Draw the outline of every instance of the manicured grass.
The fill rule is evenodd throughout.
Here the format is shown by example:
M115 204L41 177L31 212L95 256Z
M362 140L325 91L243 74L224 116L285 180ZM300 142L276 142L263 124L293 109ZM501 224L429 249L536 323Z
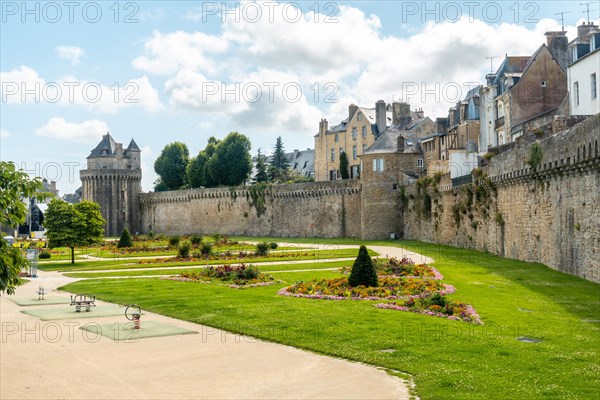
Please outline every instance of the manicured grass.
M196 269L184 268L167 268L169 269L151 270L121 271L101 272L81 272L65 273L64 275L69 277L80 278L117 277L128 276L138 277L143 276L175 275L185 272L193 271ZM279 273L278 271L298 270L313 269L311 270L338 268L352 265L352 261L338 261L336 262L312 263L284 264L261 265L257 267L263 272L274 273Z
M451 296L472 304L481 316L484 326L389 310L375 309L375 302L310 300L277 296L277 291L282 285L236 290L221 286L151 279L95 280L77 282L64 287L68 291L92 293L105 300L123 304L136 303L147 310L268 340L410 373L414 376L417 394L424 399L596 399L600 397L600 323L591 321L600 321L600 285L550 269L540 264L509 260L474 251L416 242L377 242L404 247L434 258L436 267L445 277L444 282L456 286L457 292ZM289 285L299 280L340 276L332 270L276 274ZM514 339L523 336L539 339L542 343L524 343ZM339 240L338 244L350 244L348 240ZM395 352L380 352L389 348Z
M358 249L334 249L330 250L308 251L301 251L302 256L276 257L270 256L259 258L247 258L223 260L177 261L167 261L160 263L151 263L139 264L132 260L108 261L92 261L73 264L67 263L46 264L42 269L48 271L72 272L79 271L92 271L107 270L130 269L163 268L170 268L187 266L219 265L245 263L250 264L265 262L300 261L313 260L321 260L343 258L351 258L356 257L358 253ZM377 256L378 252L369 251L370 256Z

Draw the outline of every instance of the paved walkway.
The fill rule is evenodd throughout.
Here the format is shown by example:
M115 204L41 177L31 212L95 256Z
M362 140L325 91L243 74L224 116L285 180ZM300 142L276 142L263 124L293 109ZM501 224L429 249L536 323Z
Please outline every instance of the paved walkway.
M144 314L144 320L154 320L197 331L199 334L140 339L133 342L116 342L77 329L87 323L126 322L124 317L104 317L43 322L20 312L23 308L16 305L5 296L0 296L0 320L2 327L0 346L0 399L139 399L226 398L265 399L408 399L408 383L372 366L324 356L278 344L266 342L151 313ZM33 295L37 286L42 285L54 295L69 297L67 293L52 290L57 287L76 280L55 272L40 271L40 277L32 280L17 290L17 295ZM382 246L370 246L378 253L397 257L410 256L415 262L429 262L433 261L402 249Z

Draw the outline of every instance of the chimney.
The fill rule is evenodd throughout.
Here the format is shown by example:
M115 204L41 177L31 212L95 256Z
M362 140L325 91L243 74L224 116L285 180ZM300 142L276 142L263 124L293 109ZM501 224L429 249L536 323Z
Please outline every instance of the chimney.
M397 140L397 151L400 152L404 152L405 148L405 139L404 137L400 135Z
M349 114L348 119L350 122L350 120L354 115L358 109L358 106L352 103L352 104L349 105Z
M568 39L565 31L550 31L545 33L547 41L547 46L563 70L567 70L566 69L570 62L569 58L570 54L568 50Z
M419 119L425 118L424 117L424 110L423 112L422 108L420 108L414 113L416 113Z
M386 120L387 120L386 113L386 104L384 100L378 100L375 105L376 111L376 124L380 135L381 134L386 130L387 125Z
M58 192L56 186L56 181L51 181L50 184L50 192L55 195L58 196Z
M578 37L577 35L577 40L581 42L586 42L588 34L592 31L598 29L598 26L594 25L591 21L588 25L584 22L583 24L577 27Z
M299 154L299 149L294 149L294 157L295 159L298 158Z
M448 118L441 117L437 117L435 123L436 121L437 131L439 133L444 133L447 131L448 127Z
M406 126L412 119L410 107L409 103L401 102L395 102L392 107L393 117L393 122L394 126Z
M320 135L324 135L327 132L328 128L328 122L327 120L322 118L319 124L319 133Z

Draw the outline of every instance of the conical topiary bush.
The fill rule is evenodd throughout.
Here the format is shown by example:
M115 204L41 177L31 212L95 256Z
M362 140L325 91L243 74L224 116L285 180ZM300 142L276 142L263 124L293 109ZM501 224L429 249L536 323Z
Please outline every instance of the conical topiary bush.
M363 285L369 287L374 287L378 285L377 274L371 258L368 253L367 248L363 245L361 245L358 255L353 265L348 281L349 285L352 287Z
M133 243L129 232L126 227L124 228L121 235L120 239L117 245L118 248L133 247Z

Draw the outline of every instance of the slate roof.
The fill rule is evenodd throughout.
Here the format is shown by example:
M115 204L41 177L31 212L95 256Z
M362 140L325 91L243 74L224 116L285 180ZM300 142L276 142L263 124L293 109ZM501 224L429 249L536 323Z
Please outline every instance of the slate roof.
M398 138L401 136L405 138L404 149L403 153L422 153L418 138L414 132L409 132L398 130L392 130L388 129L369 147L366 150L364 154L381 153L393 153L398 152Z
M92 150L90 154L87 158L104 157L115 157L115 152L116 142L108 132L103 137L99 144ZM103 156L102 151L107 149L107 154Z
M132 138L130 143L127 148L127 150L140 150L140 149L136 143L133 138Z

